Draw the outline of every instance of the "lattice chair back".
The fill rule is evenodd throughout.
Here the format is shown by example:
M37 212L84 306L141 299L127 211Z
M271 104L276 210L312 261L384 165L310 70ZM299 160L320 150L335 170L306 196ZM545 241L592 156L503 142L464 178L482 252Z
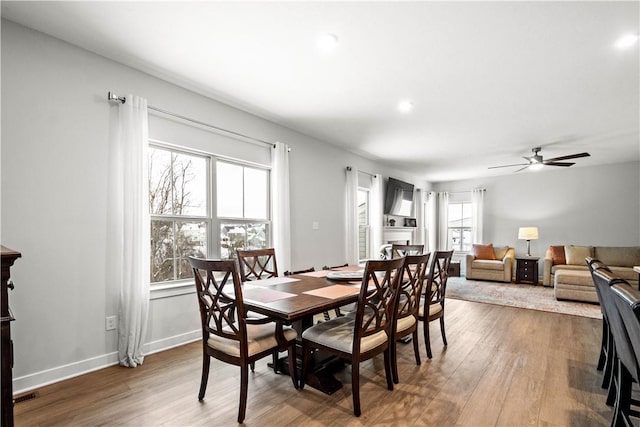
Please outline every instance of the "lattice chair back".
M419 245L397 244L392 244L391 249L391 258L398 258L404 256L415 255L419 255L423 254L424 250L424 245Z
M398 288L398 292L396 314L396 319L400 319L409 316L417 316L418 310L419 309L423 283L430 256L430 253L422 255L410 255L405 257L404 272L401 282Z
M273 248L265 248L267 249L245 250L238 250L237 252L239 265L240 265L240 275L243 282L256 280L260 280L278 276L277 264L276 260L275 251Z

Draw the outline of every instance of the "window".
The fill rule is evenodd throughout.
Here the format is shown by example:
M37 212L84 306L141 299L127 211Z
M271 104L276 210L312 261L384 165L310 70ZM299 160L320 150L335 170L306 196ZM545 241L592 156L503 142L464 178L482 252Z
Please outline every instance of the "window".
M471 251L472 239L471 229L472 229L472 202L461 202L459 203L448 203L448 244L447 246L449 250L462 251Z
M187 256L229 258L235 257L235 249L268 247L269 240L269 170L223 161L213 156L198 154L153 145L149 146L149 204L151 221L150 276L151 284L193 278ZM212 189L216 189L214 198Z
M369 258L369 241L370 225L369 216L370 218L369 209L369 189L359 188L357 195L358 217L359 234L358 238L359 256L359 260L364 260Z
M217 216L220 220L221 258L235 258L237 249L255 249L267 247L269 240L269 175L267 170L254 168L236 164L217 161Z

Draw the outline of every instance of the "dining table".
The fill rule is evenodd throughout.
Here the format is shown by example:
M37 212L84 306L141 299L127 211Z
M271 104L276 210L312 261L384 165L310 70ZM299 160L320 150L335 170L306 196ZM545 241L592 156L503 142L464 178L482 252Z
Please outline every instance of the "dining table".
M291 325L298 333L297 358L297 367L301 373L302 363L301 336L303 331L314 324L314 316L356 302L358 298L364 270L362 266L347 266L329 270L324 270L247 282L243 282L243 299L245 307L250 311L282 321L285 325ZM342 383L333 374L344 367L344 362L334 357L328 357L316 351L306 380L306 384L330 395L342 387ZM283 361L278 363L278 370L288 373L288 365Z

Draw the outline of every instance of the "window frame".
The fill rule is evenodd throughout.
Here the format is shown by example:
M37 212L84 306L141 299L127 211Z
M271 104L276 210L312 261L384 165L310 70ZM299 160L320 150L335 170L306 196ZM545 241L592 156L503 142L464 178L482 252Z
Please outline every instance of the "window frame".
M174 153L203 158L206 160L206 203L205 215L176 215L172 212L171 214L153 214L149 211L149 224L155 220L161 220L172 221L175 227L175 221L196 222L204 222L207 228L206 235L206 250L208 258L220 258L222 253L221 238L220 239L221 225L229 223L242 224L263 223L267 225L268 234L266 244L268 248L271 244L272 238L272 214L271 167L265 165L192 149L149 138L148 145L150 149L159 149ZM246 168L258 169L266 171L266 212L267 218L230 218L217 216L217 177L216 166L219 161L236 165ZM149 272L151 299L156 299L191 293L195 292L193 277L156 282L151 282L151 270ZM174 278L175 276L175 265L177 259L174 263Z
M465 243L464 236L464 232L468 230L470 235L472 234L473 215L473 211L472 202L470 201L460 200L462 201L449 202L447 207L447 211L451 205L462 205L462 216L460 226L454 227L449 226L450 220L447 214L447 244L448 250L453 250L458 253L468 253L469 250L463 250ZM449 247L449 244L452 240L449 238L451 230L459 230L460 236L460 241L459 245L460 249L453 247ZM464 207L468 205L469 213L470 213L469 217L472 224L468 226L464 226L464 221L466 209ZM467 244L472 245L472 241Z

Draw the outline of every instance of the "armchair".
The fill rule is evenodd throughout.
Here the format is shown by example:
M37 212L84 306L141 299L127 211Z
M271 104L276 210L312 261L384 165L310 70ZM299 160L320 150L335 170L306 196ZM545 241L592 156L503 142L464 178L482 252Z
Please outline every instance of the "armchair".
M500 248L494 248L492 244L487 245L473 245L473 251L466 256L466 278L469 279L511 282L515 253L515 249L507 246Z

